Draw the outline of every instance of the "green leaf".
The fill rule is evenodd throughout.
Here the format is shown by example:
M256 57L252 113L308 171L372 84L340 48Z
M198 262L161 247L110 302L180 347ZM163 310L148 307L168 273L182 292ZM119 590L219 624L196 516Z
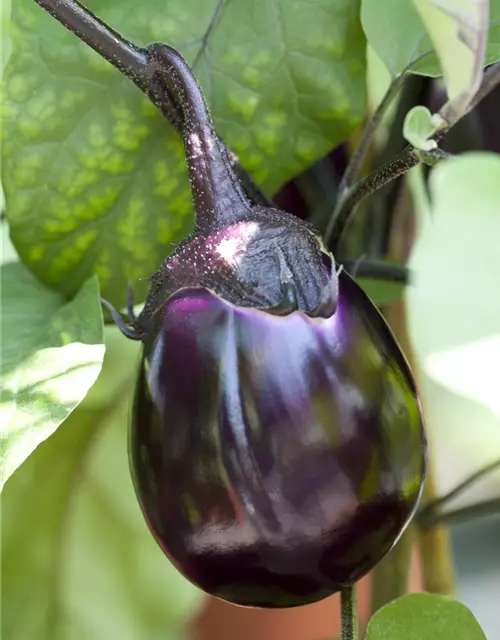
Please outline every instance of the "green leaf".
M481 83L483 74L484 58L488 33L489 11L489 0L476 0L472 3L467 0L413 0L431 38L443 71L444 82L447 89L448 101L439 111L445 123L452 124L465 114Z
M1 50L0 73L0 77L7 62L10 55L11 45L9 33L10 29L11 0L2 0L0 18L1 23L0 27L1 33Z
M155 272L173 247L192 227L192 207L182 146L175 133L137 88L31 1L14 3L12 21L12 53L5 75L4 109L3 180L13 241L22 259L44 282L66 294L74 293L91 273L98 273L104 297L118 305L124 304L127 280L134 282ZM136 0L92 0L86 4L104 20L138 45L160 40L177 47L195 69L212 110L217 128L259 184L269 193L323 155L349 135L359 123L365 107L365 41L359 21L359 1L347 0L234 0L222 3L218 0L150 0L137 11ZM148 283L138 282L138 301L144 298Z
M365 640L437 640L487 640L479 624L470 610L464 605L450 597L440 595L424 593L404 595L378 610L371 619L368 625Z
M437 143L433 140L428 139L436 132L436 126L433 120L431 112L425 106L414 106L406 115L403 127L403 135L410 144L417 149L428 151L437 147Z
M411 0L362 0L361 19L364 31L369 42L384 62L392 75L398 75L412 62L425 55L425 57L413 66L411 72L435 77L443 74L437 58L433 50L433 46L423 22ZM500 59L500 0L490 0L490 24L485 59L485 66Z
M421 221L419 235L408 264L414 276L414 286L407 288L408 312L408 329L417 354L427 373L449 388L481 402L500 415L498 384L500 377L500 302L498 276L500 225L499 207L500 197L500 155L476 152L464 154L438 165L432 171L430 181L431 201L429 217Z
M385 306L391 304L400 298L404 294L405 288L405 284L398 282L383 281L379 279L364 277L356 277L356 281L370 298L377 306ZM381 262L402 266L401 263L390 259L385 259Z
M426 416L426 424L436 452L445 452L449 460L453 460L445 483L440 484L439 489L445 493L467 477L500 457L500 413L495 414L492 404L497 393L490 393L495 379L495 371L488 372L488 367L493 368L499 357L485 358L480 362L452 362L448 357L446 345L448 330L454 330L457 323L455 319L457 294L451 296L449 310L447 306L448 285L444 283L444 276L440 280L441 288L437 290L435 298L429 298L431 273L425 277L427 295L419 296L418 281L407 290L407 317L413 348L421 373L419 385ZM431 210L422 166L417 166L408 173L408 182L416 211L417 233L420 239L423 232L430 234ZM473 299L463 325L476 321L473 310L478 303L480 316L483 312L481 306L491 295L490 289L491 281L486 280L484 291L480 281L473 283ZM443 376L432 354L433 349L440 353L440 342L444 344L444 354L449 363L447 375ZM444 249L447 251L451 242L458 242L459 250L463 252L466 240L459 237L460 223L456 232L452 224ZM433 337L436 323L437 342L428 344L427 339ZM483 484L477 497L482 498L488 489ZM474 347L474 334L477 330L473 326L471 347ZM468 335L457 336L457 344ZM419 260L422 265L425 260L425 251ZM495 489L495 483L493 478L489 490ZM477 246L475 258L480 253ZM488 398L480 395L487 392ZM432 378L428 375L432 368Z
M2 266L2 386L0 400L2 423L0 446L2 453L0 471L1 485L44 439L49 437L82 400L95 381L101 369L104 352L101 310L98 283L95 277L86 282L72 301L66 303L60 295L45 289L20 262Z
M379 280L367 278L356 278L357 283L362 287L365 292L378 307L389 305L402 297L405 287L403 284L395 282L383 282Z
M184 637L185 623L202 602L202 594L185 580L168 561L148 530L134 494L128 467L127 448L127 426L137 350L137 345L127 354L121 349L127 341L121 336L109 347L102 375L88 397L50 439L41 444L25 464L10 478L5 487L2 508L2 637L24 640L179 640ZM118 387L109 363L109 350L116 350L114 357L122 352L122 365L129 378ZM94 400L96 390L102 399L105 388L109 392L107 404Z
M10 239L8 228L8 223L5 218L0 221L0 259L1 265L12 262L17 262L18 260L17 252L15 250Z

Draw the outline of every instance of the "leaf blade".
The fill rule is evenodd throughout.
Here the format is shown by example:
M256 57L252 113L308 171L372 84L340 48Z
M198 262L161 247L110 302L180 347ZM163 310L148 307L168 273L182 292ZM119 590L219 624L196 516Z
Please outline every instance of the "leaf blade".
M500 160L496 154L481 152L470 152L437 165L432 171L430 181L431 196L430 217L424 221L410 257L409 266L414 276L414 285L406 290L408 306L408 329L417 354L428 374L458 393L463 392L465 380L468 380L469 395L497 413L499 409L495 380L500 376L498 361L493 355L493 349L497 350L500 322L500 300L491 293L497 290L498 238L500 234L500 219L497 214L500 200Z
M489 17L489 0L470 3L459 0L413 0L431 38L441 65L449 101L439 110L441 115L447 123L452 124L465 114L481 83L487 42Z
M450 597L435 594L423 593L415 593L402 596L378 610L371 619L367 627L366 640L423 640L433 640L437 637L447 640L487 640L479 624L469 609L464 605Z
M0 399L3 421L1 436L2 457L0 467L2 485L44 439L49 437L82 400L99 375L104 355L103 332L98 283L95 277L89 280L71 302L67 303L57 294L43 288L20 263L11 263L3 266L2 283L3 318L2 337L2 387Z
M412 1L404 2L397 0L362 0L361 17L363 28L369 42L386 65L392 76L398 75L412 62L411 72L432 77L441 76L442 72L431 41L423 22ZM487 65L500 60L500 0L490 0L490 20L484 65Z

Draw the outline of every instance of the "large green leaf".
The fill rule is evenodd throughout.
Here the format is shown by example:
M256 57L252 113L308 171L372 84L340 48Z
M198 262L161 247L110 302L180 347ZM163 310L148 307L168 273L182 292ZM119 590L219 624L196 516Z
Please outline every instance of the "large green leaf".
M406 284L404 283L358 276L354 275L357 282L376 305L380 307L392 304L404 294ZM384 259L381 261L390 264L397 266L404 266L403 264L391 259ZM354 268L354 274L357 272Z
M104 297L123 305L127 279L137 283L139 300L144 297L147 284L137 280L152 275L178 240L192 227L192 209L182 147L176 134L135 86L44 12L31 0L18 0L13 3L11 36L13 49L6 71L4 103L4 184L13 241L23 260L44 282L66 294L74 292L91 273L98 273ZM161 40L178 48L193 66L207 95L219 131L260 185L270 192L345 138L358 125L365 106L365 42L359 20L359 2L351 0L231 0L149 0L138 7L136 0L92 0L86 4L103 19L138 45Z
M493 153L468 153L440 164L432 172L430 181L431 197L431 216L421 221L419 235L409 262L410 269L414 275L414 286L407 288L409 331L418 356L428 374L454 391L485 404L500 416L499 380L500 376L500 301L498 276L500 225L499 205L500 201L500 156Z
M404 137L415 147L422 150L429 150L437 147L437 142L430 137L443 125L450 126L466 114L481 84L489 26L489 0L477 0L471 3L466 0L412 0L430 36L440 63L448 96L448 100L440 108L439 113L432 115L426 107L416 105L406 115L403 130Z
M128 342L114 330L102 374L87 398L50 439L40 445L20 469L6 483L2 504L2 638L16 640L170 640L183 638L185 622L202 601L202 594L183 579L165 557L148 530L135 497L128 468L127 451L127 425L134 370L137 354L137 344ZM121 376L118 387L109 359L120 358L127 377Z
M496 216L489 216L484 208L475 206L472 195L479 183L472 177L471 193L467 199L465 211L453 205L445 216L435 209L438 200L433 182L433 203L429 203L422 167L414 167L408 175L418 221L418 240L410 266L414 272L413 285L406 290L408 325L415 355L420 369L419 385L426 416L427 428L439 463L446 471L439 479L438 491L444 495L469 476L500 457L500 411L495 413L495 402L500 409L497 380L500 376L498 365L500 355L481 353L484 343L495 339L495 323L499 322L491 291L496 286L488 272L488 263L492 264L494 247L490 235ZM492 473L487 482L480 483L455 503L457 507L474 499L481 500L498 495L498 480ZM446 191L450 192L460 185L459 200L469 184L469 177L462 173L451 177ZM483 246L488 257L484 272L471 273L472 280L467 279L470 268L481 270ZM474 157L467 154L455 159L462 164L465 160L474 177ZM470 347L481 360L474 362L467 358ZM467 220L475 227L474 236L469 241ZM432 243L434 224L440 227L436 244ZM450 164L443 164L435 173L450 171ZM481 195L475 190L477 202L481 204ZM453 360L463 349L461 361ZM485 167L480 160L479 171ZM475 349L478 337L480 349ZM443 220L438 223L437 215Z
M74 299L68 303L59 295L44 288L21 263L11 263L2 266L2 361L1 365L2 379L0 406L2 417L2 429L0 435L1 458L0 475L2 484L42 441L49 437L85 396L100 372L104 353L102 317L97 279L93 277L85 283Z
M453 123L466 112L481 83L489 26L489 0L476 0L472 3L468 0L413 0L430 36L441 66L449 100L439 111L446 123Z
M429 54L412 68L412 72L432 76L440 76L442 72L437 58L433 50L433 46L422 21L414 5L413 0L362 0L361 18L364 31L369 42L384 62L391 74L396 75L400 73L412 62L425 54ZM490 0L490 26L485 61L486 65L500 59L500 0Z
M487 640L479 624L469 609L464 605L449 597L434 594L420 593L406 595L393 601L376 612L368 624L365 640L437 640Z

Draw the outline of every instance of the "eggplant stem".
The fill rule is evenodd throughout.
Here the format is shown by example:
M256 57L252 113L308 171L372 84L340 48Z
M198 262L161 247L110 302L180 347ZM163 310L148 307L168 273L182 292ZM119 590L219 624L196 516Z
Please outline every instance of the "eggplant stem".
M358 640L358 617L357 612L356 589L355 584L342 589L340 594L341 606L341 640Z

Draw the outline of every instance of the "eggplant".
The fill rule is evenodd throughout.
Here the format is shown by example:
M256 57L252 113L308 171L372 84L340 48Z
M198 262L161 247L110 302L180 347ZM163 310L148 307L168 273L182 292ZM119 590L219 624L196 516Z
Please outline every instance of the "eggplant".
M356 282L335 261L312 226L281 210L252 202L236 177L225 146L216 135L204 97L188 65L176 51L162 44L148 47L150 61L182 121L182 131L196 215L196 227L155 273L143 311L127 325L114 310L115 319L126 335L144 342L134 402L130 439L130 463L136 493L145 518L160 547L185 577L208 593L238 605L277 608L311 604L347 587L369 572L396 543L417 509L426 470L426 441L421 406L410 368L384 319Z

